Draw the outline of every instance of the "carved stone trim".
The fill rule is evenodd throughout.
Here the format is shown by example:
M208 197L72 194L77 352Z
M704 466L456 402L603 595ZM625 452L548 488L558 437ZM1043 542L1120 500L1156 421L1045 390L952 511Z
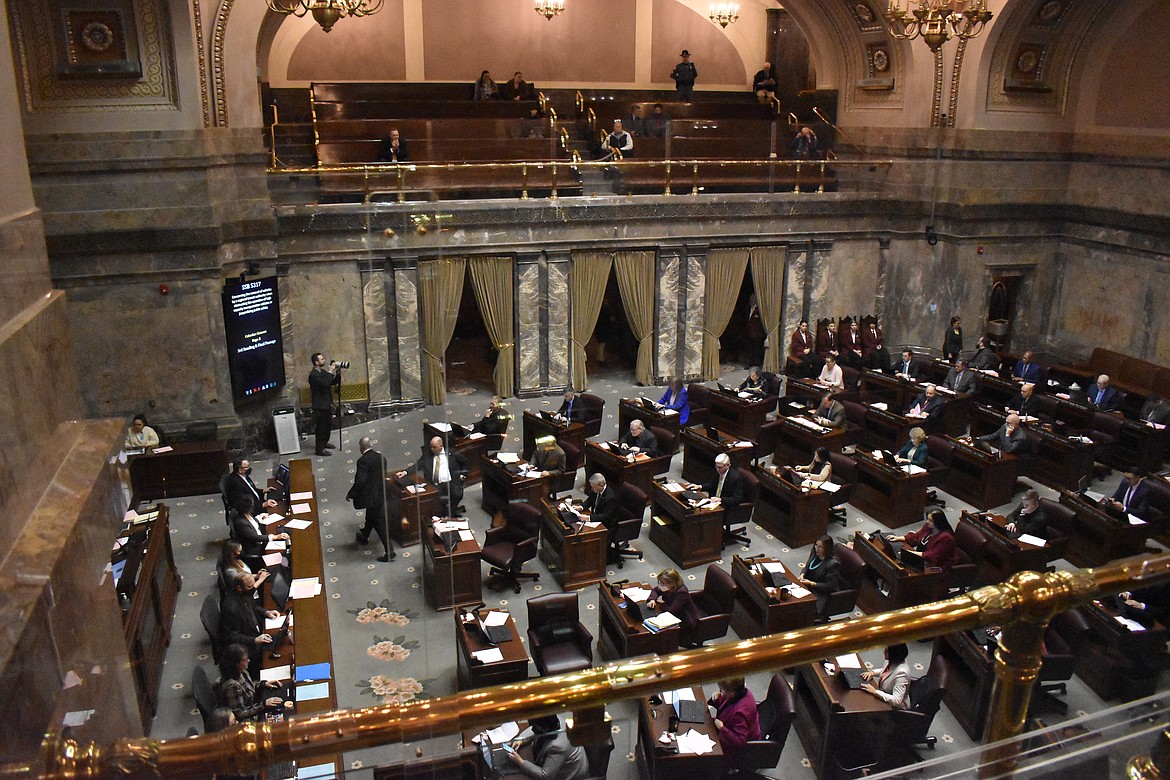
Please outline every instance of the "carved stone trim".
M222 127L228 127L229 123L226 99L226 68L224 60L224 51L227 22L234 4L234 0L224 0L216 16L213 34L212 57L212 88L214 95L215 112L213 119L213 126Z
M207 65L204 41L204 34L201 16L200 0L193 0L193 15L195 31L196 45L202 114L204 127L211 127L211 121L207 75Z

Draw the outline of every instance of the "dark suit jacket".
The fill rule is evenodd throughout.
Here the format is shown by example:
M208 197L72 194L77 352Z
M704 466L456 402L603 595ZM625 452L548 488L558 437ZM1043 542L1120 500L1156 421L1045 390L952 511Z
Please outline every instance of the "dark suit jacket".
M833 400L828 411L818 405L814 413L818 423L834 428L841 428L846 426L846 415L844 407L840 402Z
M378 159L379 162L404 162L409 161L410 157L406 141L400 135L397 153L397 159L392 159L395 157L389 137L383 140L380 149Z
M577 422L582 421L585 409L582 401L579 396L573 400L570 411L570 403L564 400L557 413L572 422Z
M243 546L242 557L249 558L258 558L264 556L264 549L270 537L267 533L258 533L244 515L236 511L231 519L232 536Z
M974 392L976 379L975 372L968 368L963 371L961 377L954 367L949 370L944 382L945 387L959 393L970 393Z
M910 453L914 446L912 441L907 441L905 445L895 454L899 457L909 458L912 464L923 468L927 468L929 452L925 442L915 451L913 457L910 459Z
M1028 416L1037 417L1040 410L1040 399L1034 394L1025 400L1021 394L1018 392L1008 405L1008 407L1022 416Z
M899 361L892 366L896 374L903 375L907 375L912 379L918 379L920 375L919 367L917 361L911 359L908 368L903 361Z
M657 448L658 444L655 435L648 430L643 430L641 434L635 437L628 430L621 438L620 443L629 447L638 447L639 451L653 457L657 454Z
M924 392L919 394L909 408L919 406L929 419L935 419L940 415L943 409L944 399L937 395L933 399L928 401L926 394Z
M1036 510L1026 515L1022 514L1023 504L1021 503L1013 510L1007 518L1008 522L1016 525L1016 536L1027 534L1047 539L1047 519L1043 506L1038 506Z
M980 370L998 369L1000 359L996 352L989 347L985 347L978 350L969 362L969 368Z
M482 433L486 435L491 435L505 433L509 418L506 411L500 410L492 414L486 415L479 421L473 424L472 428L473 432Z
M840 589L840 562L833 557L822 561L813 569L813 565L816 559L815 552L810 554L804 570L804 577L814 583L809 589L821 597L825 597Z
M721 498L722 505L735 506L744 502L744 482L736 467L732 466L728 470L724 482ZM711 481L702 486L704 491L714 497L719 481L718 472Z
M452 480L460 480L466 477L469 471L469 465L465 457L457 451L451 450L446 452L448 459L448 468L451 473ZM429 452L421 456L415 465L416 472L422 474L425 479L432 484L438 485L434 472L434 455Z
M853 354L855 350L860 350L864 353L864 340L860 331L855 335L851 329L843 335L843 342L847 351Z
M1112 386L1108 386L1103 392L1100 403L1097 403L1098 391L1096 383L1087 390L1086 399L1089 405L1093 406L1102 411L1114 411L1120 406L1120 396L1117 390Z
M1141 410L1140 419L1146 421L1164 425L1170 423L1170 404L1163 403L1159 407L1155 407L1153 401L1147 401L1143 406Z
M789 350L789 355L799 358L807 357L805 350L809 350L808 354L814 354L815 340L812 331L802 334L798 328L792 335L790 339Z
M1149 509L1150 491L1148 486L1144 480L1138 484L1126 510L1129 513L1144 519ZM1123 479L1114 493L1111 499L1124 503L1126 494L1129 489L1128 481Z
M315 410L332 410L332 385L340 383L340 374L332 372L325 368L314 367L310 373L308 379L311 391L311 407Z
M1009 436L1007 432L1007 427L1006 423L993 433L979 437L979 440L992 444L1005 454L1019 453L1025 446L1027 439L1026 435L1022 427L1017 427L1015 431Z
M228 478L226 485L226 497L231 507L236 508L241 498L245 496L252 497L255 503L255 508L259 510L264 498L264 492L255 486L250 477L245 477L233 472Z
M826 329L817 340L817 347L816 351L819 356L824 357L830 354L838 355L842 348L841 337L840 333L833 333Z
M533 455L532 465L543 471L547 471L558 474L563 474L566 467L566 456L564 450L558 446L549 452L539 445Z
M256 652L255 639L261 632L265 615L264 608L249 594L240 594L233 591L226 594L221 601L220 610L220 633L224 646L235 643L242 644L252 653Z
M1026 365L1021 359L1016 364L1012 372L1012 377L1017 377L1028 383L1035 383L1039 381L1041 376L1041 366L1034 362Z
M386 468L384 456L371 448L363 454L357 461L354 482L346 497L353 502L355 509L377 508L383 506L385 501L385 476Z
M590 513L592 520L600 522L611 531L615 528L618 521L617 513L621 505L615 489L608 485L601 493L590 493L583 503L583 509Z

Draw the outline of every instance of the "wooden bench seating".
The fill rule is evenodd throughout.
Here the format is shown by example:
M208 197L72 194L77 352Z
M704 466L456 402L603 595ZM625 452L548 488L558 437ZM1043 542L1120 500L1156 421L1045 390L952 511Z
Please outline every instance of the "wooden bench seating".
M1154 394L1170 399L1170 368L1106 348L1098 347L1092 351L1088 362L1065 365L1053 365L1049 367L1049 374L1059 381L1075 380L1086 388L1095 382L1096 377L1101 374L1109 375L1112 386L1126 394L1122 409L1128 417L1135 418L1149 395Z
M322 102L314 102L314 110L317 120L417 118L521 118L527 116L532 108L540 106L536 101L489 101L485 102L425 101L357 101L344 103Z
M548 161L557 158L557 145L553 139L437 139L430 142L409 141L411 163L521 161ZM318 161L324 166L366 163L376 163L381 145L381 140L358 139L321 142L318 146Z
M520 120L510 119L476 118L442 119L393 118L391 119L367 120L357 119L318 121L316 127L318 138L323 142L383 139L387 137L392 129L398 129L403 139L412 147L417 142L447 139L509 139L513 137L513 132L520 124Z
M316 100L323 102L377 101L461 101L472 102L475 87L469 82L454 82L438 83L434 82L416 83L373 82L357 83L314 82L311 87Z
M520 167L488 169L446 168L437 169L419 168L405 163L402 174L402 190L407 200L501 197L519 197L526 189L530 197L549 197L553 181L551 165L533 164L528 166L526 188ZM399 198L399 173L396 166L387 166L384 172L354 173L323 173L318 176L319 187L326 201L339 202L360 202L368 197L371 202L392 202ZM581 194L582 188L579 174L568 162L557 164L556 187L559 195L572 196Z

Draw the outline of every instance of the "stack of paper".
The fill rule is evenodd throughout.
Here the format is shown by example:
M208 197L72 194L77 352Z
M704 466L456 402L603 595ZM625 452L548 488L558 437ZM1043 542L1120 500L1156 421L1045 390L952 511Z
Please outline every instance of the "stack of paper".
M752 398L752 394L747 392L742 392L742 391L737 394L739 398L746 399Z
M490 627L506 625L510 613L500 610L493 610L484 614L482 618L484 625Z
M452 428L451 424L446 422L434 422L429 424L434 428L439 431L446 432L450 432Z
M268 541L265 547L265 552L283 552L287 547L286 541L281 540L277 540L273 539Z
M663 486L666 491L670 493L679 493L683 492L686 488L682 485L676 482L668 482Z
M520 457L518 454L509 452L498 452L496 458L500 463L507 464L513 464L520 461Z
M661 413L665 416L668 415L676 415L680 412L676 411L678 410L666 408L668 409L663 409Z
M681 620L669 612L664 612L645 620L644 625L653 632L657 632L680 624Z
M754 447L755 446L754 442L741 440L734 443L732 446L736 448Z
M914 475L924 473L927 471L923 468L914 464L907 464L906 470L909 474Z
M405 488L409 493L416 494L422 493L426 489L424 485L409 485Z
M451 531L462 531L469 530L469 523L465 520L453 520L449 521L441 520L434 521L434 530L440 534Z
M676 742L679 754L689 754L702 755L712 752L716 743L706 735L692 729L685 734L678 735Z
M857 653L850 653L848 654L835 657L835 665L840 669L864 669L862 661Z
M281 629L284 623L285 616L279 615L274 618L267 618L266 616L264 629L266 632L275 631ZM287 617L290 626L294 625L294 620L293 616L290 612Z
M628 587L621 590L624 597L631 601L640 603L649 600L651 592L649 589L638 587Z
M1119 615L1115 616L1115 618L1118 622L1127 628L1131 631L1145 631L1146 627L1140 623L1129 618Z
M293 579L291 583L289 597L291 599L309 598L314 597L320 594L322 590L322 586L319 577Z
M490 663L502 661L503 657L502 651L498 648L489 648L487 649L472 652L472 658L482 663Z
M1046 541L1042 538L1027 534L1022 534L1018 537L1018 541L1027 544L1038 547L1042 547L1046 545Z
M888 404L884 402L876 402L870 405L876 409L883 411L888 411Z
M791 584L786 587L791 597L798 599L810 595L811 591L797 584Z
M509 742L517 737L520 732L519 725L515 722L506 722L495 728L487 730L483 733L489 744L501 744ZM479 741L478 735L473 741Z

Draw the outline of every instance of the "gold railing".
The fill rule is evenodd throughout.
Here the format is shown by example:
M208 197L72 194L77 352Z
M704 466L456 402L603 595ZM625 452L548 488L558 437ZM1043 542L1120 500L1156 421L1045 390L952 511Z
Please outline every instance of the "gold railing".
M278 160L276 150L276 128L279 124L279 110L277 105L274 101L271 105L273 113L273 121L270 126L269 130L270 138L270 166L273 170L278 166Z
M1170 580L1170 554L1149 558L1131 558L1093 569L1043 573L1023 572L1001 584L980 588L950 600L746 640L729 642L664 656L643 656L564 675L545 677L398 705L361 708L293 718L280 723L249 723L221 732L185 739L124 739L112 745L79 744L56 733L49 736L43 746L42 763L0 766L0 778L34 778L61 780L76 778L205 778L212 772L246 774L276 762L315 760L349 751L477 730L511 720L567 711L576 713L569 737L579 744L606 732L605 704L725 678L728 668L739 674L770 671L814 662L843 653L995 625L1003 627L1000 646L995 656L995 674L986 739L991 744L1022 733L1032 689L1040 667L1044 629L1051 617L1065 610L1120 591ZM983 759L1001 772L1011 770L1016 758L1001 745L989 744Z

